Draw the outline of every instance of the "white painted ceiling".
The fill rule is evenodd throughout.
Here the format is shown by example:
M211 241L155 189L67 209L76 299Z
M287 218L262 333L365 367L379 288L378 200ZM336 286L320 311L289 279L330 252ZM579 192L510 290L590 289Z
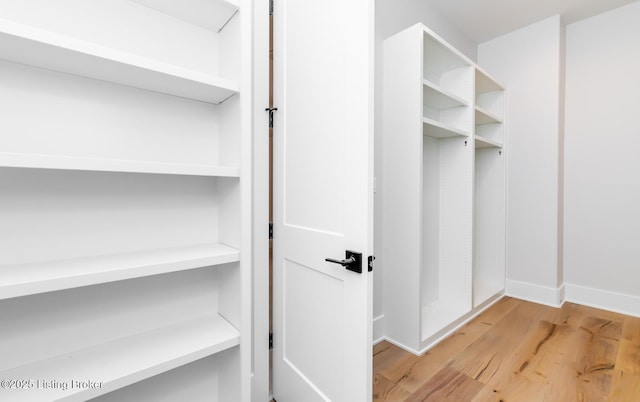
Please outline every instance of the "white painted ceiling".
M434 9L470 39L476 43L480 43L557 14L561 15L566 25L639 0L423 0L428 2Z

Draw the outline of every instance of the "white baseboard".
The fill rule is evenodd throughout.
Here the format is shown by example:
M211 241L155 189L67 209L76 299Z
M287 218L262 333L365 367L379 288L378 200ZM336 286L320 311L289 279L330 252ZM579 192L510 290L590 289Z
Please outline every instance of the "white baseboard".
M640 297L621 293L571 284L566 284L566 300L578 304L633 316L640 317Z
M506 295L516 298L554 307L561 307L564 302L565 296L565 284L558 288L553 288L530 283L506 279Z
M373 319L373 343L374 345L384 340L385 333L384 328L384 314L378 316Z

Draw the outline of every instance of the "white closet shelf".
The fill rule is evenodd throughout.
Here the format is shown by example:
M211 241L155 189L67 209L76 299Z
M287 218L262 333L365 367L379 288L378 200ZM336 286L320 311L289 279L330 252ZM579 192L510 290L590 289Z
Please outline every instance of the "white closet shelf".
M460 136L466 137L470 135L463 130L444 124L435 120L424 117L423 120L423 135L439 139Z
M475 121L476 125L488 124L493 123L502 123L502 119L494 114L482 108L483 107L475 106Z
M475 80L476 92L478 94L496 91L501 91L505 89L493 79L488 73L483 70L478 66L476 66Z
M501 148L504 146L500 143L492 140L490 140L481 136L475 135L475 147L476 149L487 148Z
M185 270L239 261L239 251L231 247L215 243L210 243L172 248L125 253L27 264L0 266L0 299L4 299L64 289L72 288Z
M429 61L426 66L431 72L437 72L441 73L457 69L463 67L468 67L472 65L468 59L460 52L445 42L437 35L426 27L423 25L423 33L424 37L423 44L423 54L428 55Z
M462 106L466 106L469 104L464 99L444 89L438 85L428 80L424 79L423 82L424 93L423 98L423 104L432 108L442 110Z
M238 92L239 88L237 83L222 78L103 46L93 43L6 20L0 18L0 59L79 76L211 103L218 104Z
M8 401L39 401L48 400L81 401L96 397L183 365L228 349L239 344L239 331L217 313L185 322L77 351L5 371L0 372L1 379L23 379L33 381L33 386L29 389L0 389L0 399ZM74 387L72 381L89 381L97 382L101 387L87 388L78 384ZM58 388L45 389L43 381L56 381ZM60 384L68 384L67 390L60 389Z
M156 10L187 22L215 32L219 32L235 14L239 9L238 0L191 0L187 1L163 0L131 0L137 3Z
M45 169L70 170L116 172L183 175L222 177L239 177L240 172L238 167L204 165L127 160L95 158L38 154L0 152L0 167L30 168Z

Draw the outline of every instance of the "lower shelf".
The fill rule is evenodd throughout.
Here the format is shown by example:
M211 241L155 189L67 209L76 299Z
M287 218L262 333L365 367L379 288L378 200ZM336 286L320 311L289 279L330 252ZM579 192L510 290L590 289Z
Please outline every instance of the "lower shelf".
M502 148L502 144L498 142L490 140L481 136L477 135L475 137L475 147L476 149L487 148Z
M239 261L239 250L215 243L170 248L74 259L8 266L0 266L0 299L4 299L58 290L110 282L215 265Z
M239 344L239 331L217 313L194 320L85 349L31 364L0 372L0 379L5 380L20 380L19 389L6 387L0 388L0 400L21 402L26 401L81 401L96 397L186 364L231 348Z
M425 340L465 314L470 310L470 306L457 302L440 300L429 304L422 308L422 339Z

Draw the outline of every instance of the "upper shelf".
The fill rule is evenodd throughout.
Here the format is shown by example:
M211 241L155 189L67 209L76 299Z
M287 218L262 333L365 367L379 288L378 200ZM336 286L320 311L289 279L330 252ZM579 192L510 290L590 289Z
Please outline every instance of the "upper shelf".
M423 83L424 92L423 97L424 104L432 108L440 110L467 105L469 104L463 99L445 90L437 84L425 79Z
M0 18L0 59L89 78L206 102L217 104L222 102L239 91L237 83L218 77L140 56L45 30L6 20Z
M478 125L493 123L502 123L502 119L490 112L476 105L475 110L475 124Z
M0 266L0 275L3 279L0 285L0 300L9 298L109 282L222 264L239 261L239 250L220 244L212 243L164 249L79 258L70 260L53 261L7 266Z
M501 91L505 89L499 84L487 73L482 70L477 66L475 72L476 89L476 93L483 93L497 91Z
M26 365L2 372L3 378L14 379L24 379L26 385L20 389L0 389L0 399L4 401L81 401L88 400L183 365L231 348L239 344L239 331L218 314L214 314L163 328L151 331ZM94 386L74 385L73 381L92 381Z
M467 67L472 65L470 61L458 51L445 42L437 35L427 28L423 26L423 56L425 60L424 65L427 68L433 73L438 74L448 71L454 70L463 67Z
M35 154L0 152L0 167L33 168L48 169L117 172L163 174L221 177L239 177L240 173L237 167L172 163L126 160L80 157Z
M215 32L219 32L235 14L239 10L238 0L182 0L178 1L174 0L131 0L137 3L175 17L192 24L211 30Z

